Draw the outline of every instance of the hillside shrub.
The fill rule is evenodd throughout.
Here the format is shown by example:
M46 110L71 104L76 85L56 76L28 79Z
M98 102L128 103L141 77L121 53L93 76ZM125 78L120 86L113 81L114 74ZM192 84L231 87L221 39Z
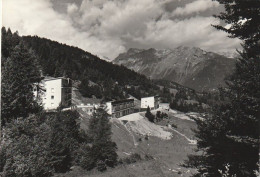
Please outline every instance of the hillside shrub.
M156 118L157 122L163 120L164 118L168 118L168 114L165 113L160 111L157 111L156 114Z
M5 142L4 142L0 152L1 158L1 168L3 172L3 176L10 176L14 177L19 176L30 176L45 177L52 176L56 172L65 172L69 170L74 161L74 152L78 147L81 139L79 136L79 125L75 122L78 117L78 112L66 111L65 112L53 113L45 113L37 115L31 115L25 119L14 120L6 125L5 130Z
M141 156L139 154L135 153L133 154L130 155L130 156L123 159L122 160L123 163L127 164L136 163L138 161L142 160Z
M174 128L177 128L177 125L173 123L172 124L171 126Z
M1 144L0 149L0 172L2 172L4 168L4 166L6 162L6 151L5 147Z
M151 113L150 108L148 105L145 115L145 117L147 117L150 122L154 122L155 116Z
M3 170L3 176L8 176L12 177L21 176L51 176L55 170L48 164L52 163L48 149L48 142L50 130L46 124L41 124L37 116L32 115L25 120L13 121L7 125L6 130L6 138L8 141L4 145L5 150L6 148L5 155L6 159Z
M100 161L97 162L97 167L98 171L101 171L102 172L106 170L107 168L105 162L100 160Z
M147 154L145 154L145 160L152 160L153 158L151 155Z
M94 168L95 168L95 160L93 156L92 155L91 146L85 143L83 143L83 145L82 143L77 151L76 156L77 160L76 161L77 165L80 165L83 169L90 170Z

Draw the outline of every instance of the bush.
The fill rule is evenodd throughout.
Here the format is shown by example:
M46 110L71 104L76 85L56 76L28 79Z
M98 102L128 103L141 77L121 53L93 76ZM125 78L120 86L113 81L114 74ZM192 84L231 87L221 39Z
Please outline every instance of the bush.
M152 160L153 158L151 155L145 154L145 159L148 160Z
M161 118L161 111L157 111L156 114L156 116L157 118Z
M168 118L168 114L165 113L160 111L157 111L156 116L156 120L159 121L160 121L165 118Z
M130 156L123 159L122 160L123 163L127 164L136 163L138 161L142 160L141 156L139 154L135 153L133 154L130 155Z
M177 128L177 124L176 126L173 122L171 126L174 128Z
M151 112L149 106L148 106L145 114L145 118L146 116L150 122L154 122L155 117Z
M98 161L97 163L97 167L98 171L101 171L102 172L106 170L107 168L105 162L101 161Z
M50 154L48 150L49 148L47 143L50 136L50 130L46 124L41 124L38 120L38 116L29 116L26 120L14 121L7 125L6 130L7 130L6 135L6 139L10 140L6 143L4 148L6 149L5 153L6 161L3 170L3 176L40 176L38 177L50 176L53 174L54 170L51 165L52 161Z
M118 164L123 164L123 159L120 158L118 161Z
M66 112L52 113L46 113L39 115L31 115L25 119L11 121L11 123L6 125L6 135L5 133L6 140L0 152L1 160L1 168L3 168L3 176L30 176L45 177L52 176L54 172L65 172L69 170L74 160L74 153L79 145L79 125L75 122L79 115L75 112L67 111Z
M3 176L12 177L29 176L46 177L51 176L55 173L62 173L68 171L74 165L79 165L85 169L90 170L96 167L100 171L104 171L108 167L114 167L117 163L116 144L111 141L111 126L107 117L101 116L105 113L99 110L97 114L100 114L90 121L90 128L89 137L85 133L79 130L79 125L77 122L79 115L76 111L68 111L53 113L44 113L37 115L31 115L25 119L14 120L5 126L5 139L1 141L0 158L0 170L3 171Z
M0 172L2 172L4 168L6 161L6 150L4 146L2 144L0 147Z
M77 151L76 156L77 158L76 163L82 167L83 169L90 170L96 167L95 160L95 159L92 154L92 150L90 145L88 145L85 143L83 143L83 145L82 143Z

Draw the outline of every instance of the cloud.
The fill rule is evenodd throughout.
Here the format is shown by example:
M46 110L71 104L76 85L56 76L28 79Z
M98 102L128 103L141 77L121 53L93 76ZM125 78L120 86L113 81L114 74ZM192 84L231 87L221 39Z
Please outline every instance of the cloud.
M187 46L193 47L194 46L199 47L205 50L218 52L222 52L226 51L231 50L238 47L240 43L240 40L232 39L228 38L224 32L215 30L210 24L220 24L220 21L212 17L206 17L196 16L187 19L181 20L176 19L176 20L165 19L160 21L155 22L155 21L149 23L145 36L133 39L137 42L145 44L152 44L158 48L168 48L172 49L182 45Z
M76 13L78 10L78 6L74 3L69 3L67 7L67 13L70 14Z
M174 10L172 14L173 16L180 15L187 15L198 12L201 12L214 7L218 7L219 5L220 4L216 1L208 0L197 0L195 1L187 4L183 7L179 7Z
M3 0L3 25L9 27L13 30L18 30L21 35L37 35L41 37L45 37L63 43L76 46L99 56L105 56L111 59L117 57L119 53L126 51L130 47L135 47L146 48L150 47L161 48L168 48L172 49L180 45L200 47L206 50L215 51L224 51L233 50L239 46L239 41L227 38L224 32L218 31L211 26L212 23L218 23L220 22L212 17L203 17L198 14L190 18L185 17L181 19L176 16L172 17L173 13L186 14L202 11L205 9L218 6L209 2L209 0L197 0L192 3L187 4L182 8L177 8L172 12L165 10L165 5L170 2L173 6L176 0L87 0L83 0L81 4L67 3L62 14L55 10L55 4L50 0ZM192 4L196 6L191 7Z
M112 58L116 57L118 53L125 51L125 47L116 39L111 38L107 40L99 36L95 36L86 30L87 31L82 31L74 26L72 21L66 14L62 14L58 13L53 9L52 4L50 0L18 0L3 0L3 26L9 27L13 30L18 30L21 35L37 35L41 37L45 37L54 40L70 45L77 46L81 48L94 54L107 56ZM75 5L68 5L68 12L75 12ZM115 51L117 52L110 52Z

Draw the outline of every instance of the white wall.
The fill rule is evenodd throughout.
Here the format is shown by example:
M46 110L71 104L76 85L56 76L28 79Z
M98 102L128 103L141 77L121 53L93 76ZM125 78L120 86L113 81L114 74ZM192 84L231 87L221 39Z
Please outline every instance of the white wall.
M154 108L154 100L155 102L154 97L144 97L146 98L141 98L141 108L147 108L149 105L150 108Z
M169 109L170 107L169 108L169 103L159 103L159 108L164 109Z
M44 109L48 110L49 109L55 109L60 105L61 101L61 89L62 79L55 79L53 80L48 80L44 81L44 89L46 89L46 92L43 93L42 101L44 108ZM51 97L53 96L54 98Z
M109 115L112 115L112 103L110 102L106 102L106 110Z

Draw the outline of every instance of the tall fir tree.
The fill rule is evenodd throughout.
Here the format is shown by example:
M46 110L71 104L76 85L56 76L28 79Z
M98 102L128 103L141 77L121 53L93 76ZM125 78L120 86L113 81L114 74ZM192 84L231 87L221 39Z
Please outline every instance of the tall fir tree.
M41 109L40 107L34 98L33 91L33 83L40 82L41 79L39 69L36 60L36 58L31 51L29 51L24 45L21 41L13 50L10 55L3 64L2 71L2 85L1 102L2 116L1 118L2 122L2 126L4 126L6 122L10 122L12 119L20 117L27 117L31 113L37 112Z
M227 82L228 87L220 90L228 99L228 103L223 104L215 108L212 116L203 121L197 119L198 129L196 133L198 140L197 149L203 152L202 155L194 156L190 156L187 165L197 167L199 173L193 176L210 176L214 177L221 176L220 170L225 172L227 166L229 166L227 174L230 176L243 177L245 176L250 177L256 176L255 170L259 170L257 164L259 160L259 134L260 102L260 47L259 43L260 37L260 1L254 0L217 0L220 4L224 5L226 11L216 16L232 26L228 29L222 26L214 26L218 29L229 33L230 37L242 39L242 45L243 49L237 62L235 71Z
M108 115L105 110L104 110L100 108L99 109L98 108L91 119L90 118L89 125L88 136L90 139L92 145L90 149L91 154L88 160L91 162L93 162L90 166L94 167L98 167L99 164L103 164L106 166L110 167L114 167L117 163L117 159L118 157L116 152L117 148L116 143L113 142L111 138L112 133L111 130L111 125L109 122Z
M154 122L155 117L151 112L151 110L149 106L148 106L146 110L145 117L147 117L150 122Z

